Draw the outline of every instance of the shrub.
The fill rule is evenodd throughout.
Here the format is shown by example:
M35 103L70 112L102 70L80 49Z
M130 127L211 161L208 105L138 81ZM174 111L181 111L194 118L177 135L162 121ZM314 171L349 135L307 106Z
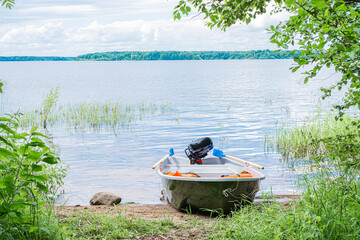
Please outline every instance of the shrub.
M48 196L53 196L56 187L53 185L61 183L62 174L52 174L48 171L52 165L59 163L59 160L46 143L47 136L37 131L37 127L33 127L29 133L19 131L18 118L19 114L9 115L0 118L0 172L1 176L0 181L0 236L9 238L38 239L46 238L50 233L49 229L40 224L40 219L49 214L43 206L51 204L49 200Z

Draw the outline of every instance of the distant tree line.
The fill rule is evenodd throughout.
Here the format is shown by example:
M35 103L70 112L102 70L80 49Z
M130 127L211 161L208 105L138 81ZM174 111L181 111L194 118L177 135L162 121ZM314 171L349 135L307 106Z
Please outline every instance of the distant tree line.
M131 51L113 52L91 53L83 55L76 57L76 60L81 61L130 61L153 60L216 60L239 59L289 59L293 58L290 51L279 51L279 52L268 50L254 50L250 51ZM300 51L294 51L298 54L300 54Z
M35 56L12 56L8 57L0 56L0 61L73 61L77 59L74 57L61 57L51 56L47 57Z
M74 57L61 57L51 56L47 57L29 56L22 56L0 57L0 61L133 61L156 60L216 60L239 59L290 59L294 57L290 54L293 53L298 56L301 52L297 50L289 51L254 50L249 51L131 51L113 52L91 53Z

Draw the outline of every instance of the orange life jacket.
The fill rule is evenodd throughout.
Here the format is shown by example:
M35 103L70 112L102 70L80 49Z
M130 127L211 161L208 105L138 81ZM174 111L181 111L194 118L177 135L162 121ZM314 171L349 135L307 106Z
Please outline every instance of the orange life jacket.
M240 174L230 175L223 175L220 177L225 178L243 178L252 177L251 173L250 173L246 171L242 171Z
M203 177L193 172L185 173L182 174L177 171L174 173L173 173L170 171L163 173L166 175L172 176L187 177Z

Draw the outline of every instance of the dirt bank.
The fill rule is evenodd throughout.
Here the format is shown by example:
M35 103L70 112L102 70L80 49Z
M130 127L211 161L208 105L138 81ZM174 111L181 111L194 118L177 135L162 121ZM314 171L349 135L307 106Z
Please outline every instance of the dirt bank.
M175 222L182 222L189 221L191 218L196 217L203 220L209 219L209 216L198 214L189 214L181 212L166 204L121 204L117 206L108 206L104 205L98 206L70 206L58 207L58 213L62 216L69 216L73 213L79 211L89 210L93 212L102 213L106 213L110 215L118 215L119 213L127 217L138 217L146 219L157 220L169 218Z
M211 217L206 214L191 214L184 212L179 211L175 209L170 205L166 204L125 204L127 203L116 206L108 206L104 205L98 206L82 206L78 205L74 206L65 206L57 208L59 214L65 217L69 216L73 213L79 211L88 210L93 212L102 213L106 213L110 215L116 215L120 213L128 217L140 217L144 219L158 220L160 219L169 218L175 222L186 222L192 220L196 218L200 220L211 221ZM280 202L285 205L287 205L293 200L298 198L298 195L276 195L276 201ZM258 198L255 200L255 204L259 204L262 200Z

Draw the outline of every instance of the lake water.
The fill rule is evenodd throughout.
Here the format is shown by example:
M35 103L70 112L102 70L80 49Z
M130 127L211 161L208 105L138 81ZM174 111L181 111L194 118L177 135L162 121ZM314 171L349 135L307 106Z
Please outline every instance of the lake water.
M50 128L55 144L59 145L61 159L70 165L64 188L67 193L61 201L67 200L69 204L89 205L89 200L96 192L107 191L120 195L124 202L153 203L160 203L160 181L155 171L151 169L152 165L169 152L169 148L174 148L176 153L185 156L184 150L191 141L201 137L211 137L215 145L226 153L264 166L266 178L261 184L262 191L272 191L277 194L293 194L296 190L294 183L299 173L291 171L287 166L281 163L281 154L264 152L264 137L268 132L272 132L276 121L295 123L302 121L320 105L320 86L328 85L339 77L330 70L323 71L318 78L305 85L303 83L303 74L290 72L289 68L293 64L292 60L238 60L234 61L160 61L118 62L0 62L0 77L5 83L5 93L2 97L2 111L26 110L39 108L44 94L59 85L59 104L89 102L122 101L128 103L139 103L143 101L150 103L162 104L170 102L175 111L163 115L159 114L138 122L130 130L118 129L116 136L112 131L75 133L58 126ZM330 103L324 104L327 109Z

